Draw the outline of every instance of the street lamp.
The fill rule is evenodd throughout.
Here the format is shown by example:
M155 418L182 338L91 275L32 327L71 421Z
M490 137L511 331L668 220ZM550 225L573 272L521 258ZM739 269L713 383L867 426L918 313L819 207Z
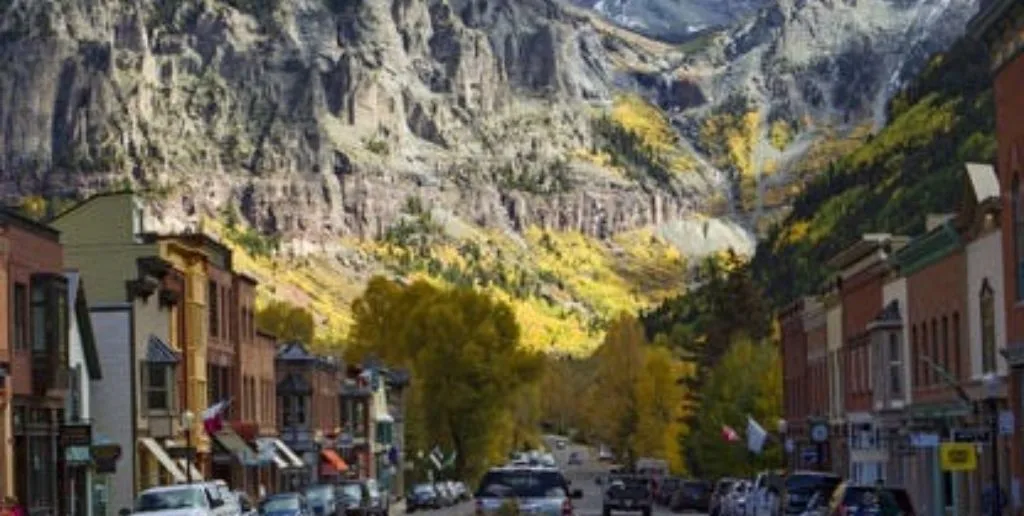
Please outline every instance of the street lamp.
M780 439L780 443L782 450L783 469L787 468L788 464L788 454L789 454L787 437L788 423L785 419L781 418L777 422L777 428Z
M186 477L188 485L192 483L192 427L195 417L194 413L187 409L181 413L181 423L184 429L186 441Z
M313 474L313 482L316 483L319 481L322 461L321 454L323 445L325 441L323 430L316 430L313 440L315 444L317 459L315 463L317 466L316 470Z
M990 414L990 441L991 469L993 488L993 493L991 498L992 510L991 514L999 514L1002 494L1000 487L998 437L999 430L998 417L999 408L998 406L1000 386L1000 379L993 373L988 373L982 378L986 393L986 399Z

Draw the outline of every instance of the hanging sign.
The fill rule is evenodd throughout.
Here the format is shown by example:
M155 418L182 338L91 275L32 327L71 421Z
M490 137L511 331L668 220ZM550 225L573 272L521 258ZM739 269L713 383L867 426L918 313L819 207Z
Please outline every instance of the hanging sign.
M941 471L974 471L977 467L977 457L975 445L971 443L953 442L944 442L939 446Z

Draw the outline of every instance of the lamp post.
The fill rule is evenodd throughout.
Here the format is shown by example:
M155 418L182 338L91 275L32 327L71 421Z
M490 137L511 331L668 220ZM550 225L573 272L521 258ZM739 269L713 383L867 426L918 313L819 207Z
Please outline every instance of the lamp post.
M780 444L782 449L782 465L785 470L788 466L788 454L789 454L787 437L788 423L785 419L781 418L777 422L777 428L780 440Z
M1000 486L998 438L999 429L998 418L999 409L998 405L1000 382L997 376L993 373L987 373L983 378L983 382L986 392L986 401L988 405L990 416L990 425L989 429L990 437L991 472L993 488L991 499L992 516L1000 514L1002 492Z
M195 417L194 413L187 409L181 413L181 423L184 429L186 441L186 479L188 484L192 484L192 466L193 462L192 453L192 427Z
M325 438L322 430L316 430L313 440L314 440L316 453L316 469L313 473L313 482L314 484L318 482L320 478L320 474L322 463L321 453Z

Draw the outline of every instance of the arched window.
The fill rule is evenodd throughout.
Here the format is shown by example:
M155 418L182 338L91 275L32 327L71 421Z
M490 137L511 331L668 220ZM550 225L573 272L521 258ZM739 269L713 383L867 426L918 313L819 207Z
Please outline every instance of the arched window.
M984 279L979 296L979 304L981 328L981 334L982 354L981 361L983 374L996 371L996 347L994 299L994 293L988 280Z

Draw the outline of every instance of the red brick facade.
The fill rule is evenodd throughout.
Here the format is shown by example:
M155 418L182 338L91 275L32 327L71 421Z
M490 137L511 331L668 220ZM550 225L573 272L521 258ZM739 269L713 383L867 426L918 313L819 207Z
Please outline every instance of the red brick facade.
M808 414L809 400L807 396L806 357L807 337L803 325L803 314L804 302L800 301L791 305L781 312L779 316L781 329L783 364L784 404L784 417L793 433L804 426Z
M911 357L916 358L911 364L914 403L946 402L956 399L955 391L920 357L927 357L943 368L959 381L969 380L970 364L966 339L967 321L965 314L967 300L966 285L966 257L962 251L958 251L933 264L907 276L908 317Z
M858 272L841 282L840 293L843 310L843 336L842 365L846 388L844 402L846 412L867 412L872 410L871 367L870 358L871 348L866 327L882 309L883 267L873 266L865 270Z

